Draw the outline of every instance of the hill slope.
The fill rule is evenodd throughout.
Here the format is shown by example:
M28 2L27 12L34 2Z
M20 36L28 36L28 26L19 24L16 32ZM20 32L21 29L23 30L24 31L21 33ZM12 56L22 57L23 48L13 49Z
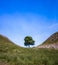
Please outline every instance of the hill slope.
M50 49L45 49L31 48L23 48L14 44L14 43L10 41L7 37L0 35L0 65L58 65L58 50Z
M53 34L42 44L54 44L58 43L58 32L57 32Z
M45 41L39 46L37 47L42 48L53 48L57 49L58 47L58 32L57 32L53 34Z

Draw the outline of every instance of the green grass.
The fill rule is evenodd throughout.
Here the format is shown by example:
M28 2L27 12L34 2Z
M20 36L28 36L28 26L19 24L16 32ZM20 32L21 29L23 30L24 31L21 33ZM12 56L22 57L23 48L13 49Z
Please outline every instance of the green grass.
M19 48L21 47L17 48L16 47L14 48L14 47L7 50L6 48L1 48L4 50L0 50L0 62L5 63L5 62L11 65L58 65L58 50L50 49L35 49L29 48L31 49L23 48Z
M58 50L52 49L45 49L31 48L23 48L19 46L18 46L11 42L4 39L0 38L0 65L58 65Z

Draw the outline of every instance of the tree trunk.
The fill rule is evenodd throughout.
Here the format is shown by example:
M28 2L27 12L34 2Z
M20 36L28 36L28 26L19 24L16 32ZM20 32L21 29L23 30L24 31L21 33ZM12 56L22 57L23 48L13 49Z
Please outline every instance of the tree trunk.
M29 47L30 49L30 44Z

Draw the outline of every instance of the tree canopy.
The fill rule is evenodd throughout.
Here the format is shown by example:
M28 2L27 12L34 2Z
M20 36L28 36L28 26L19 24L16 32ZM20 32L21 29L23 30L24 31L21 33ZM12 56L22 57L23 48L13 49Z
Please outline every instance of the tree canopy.
M30 48L30 45L34 45L35 42L31 36L26 36L24 39L25 42L24 43L25 46L29 46Z

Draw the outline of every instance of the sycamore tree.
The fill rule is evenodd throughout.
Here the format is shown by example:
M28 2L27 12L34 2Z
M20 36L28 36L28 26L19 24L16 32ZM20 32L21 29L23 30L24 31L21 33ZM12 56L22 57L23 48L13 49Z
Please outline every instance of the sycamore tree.
M26 36L24 39L24 45L30 47L30 45L34 45L35 42L31 36Z

